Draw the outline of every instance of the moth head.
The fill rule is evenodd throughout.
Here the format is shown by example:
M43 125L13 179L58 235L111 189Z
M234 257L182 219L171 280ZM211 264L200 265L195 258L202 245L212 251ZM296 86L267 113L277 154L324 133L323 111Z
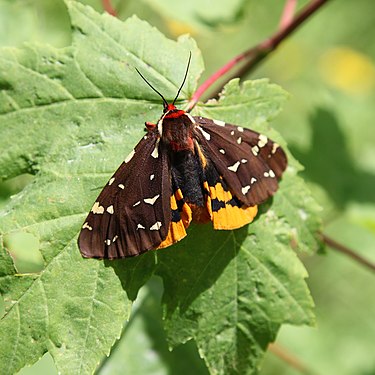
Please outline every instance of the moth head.
M172 103L166 104L168 105L164 105L164 108L163 113L165 114L169 112L173 112L178 110L177 109L176 106Z

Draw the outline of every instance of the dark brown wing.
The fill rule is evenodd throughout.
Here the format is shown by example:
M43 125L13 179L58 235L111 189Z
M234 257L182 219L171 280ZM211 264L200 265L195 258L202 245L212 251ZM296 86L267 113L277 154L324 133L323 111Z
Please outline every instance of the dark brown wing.
M287 165L287 158L284 152L280 146L265 136L249 129L244 128L222 122L201 117L194 117L196 124L196 135L197 140L205 152L207 157L211 160L217 170L224 179L238 199L249 206L258 205L266 200L275 193L278 188L278 180L281 176Z
M170 169L167 152L159 143L159 139L155 133L149 132L139 143L120 166L104 188L97 199L83 225L78 241L79 248L84 257L113 259L134 256L158 247L167 236L171 218L170 198L171 194Z

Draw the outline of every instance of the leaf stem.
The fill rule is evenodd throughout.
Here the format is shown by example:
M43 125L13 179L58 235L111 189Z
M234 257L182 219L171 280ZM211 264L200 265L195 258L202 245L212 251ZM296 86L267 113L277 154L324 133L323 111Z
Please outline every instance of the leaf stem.
M104 10L111 15L115 17L117 17L117 13L114 7L112 6L111 1L111 0L102 0L102 5Z
M206 80L196 91L193 95L189 103L187 111L190 111L195 106L202 95L220 78L234 67L238 66L241 61L249 59L248 61L241 71L241 75L250 71L262 60L278 47L279 44L290 35L305 21L329 0L312 0L287 24L286 24L270 37L257 45L249 49L232 59L226 64ZM286 12L284 8L283 17ZM229 81L232 77L225 80ZM288 8L288 16L290 12Z
M280 19L279 26L279 30L281 30L285 28L292 22L295 12L296 7L298 2L298 0L286 0L286 1L282 15Z
M375 263L363 257L351 249L337 242L328 236L322 233L321 234L324 243L329 246L329 247L342 253L346 255L373 271L375 271Z
M295 356L291 353L289 352L283 347L278 344L274 343L270 343L272 344L269 344L268 348L272 353L278 357L284 362L299 372L305 375L312 375L315 373L309 369Z

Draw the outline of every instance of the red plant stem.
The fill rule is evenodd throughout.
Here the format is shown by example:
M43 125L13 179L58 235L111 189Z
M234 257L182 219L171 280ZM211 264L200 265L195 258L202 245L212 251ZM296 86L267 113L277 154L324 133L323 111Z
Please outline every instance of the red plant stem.
M368 268L373 271L375 271L375 263L374 263L367 259L345 246L337 242L324 234L321 234L323 240L325 244L329 246L329 247L338 251L350 257L362 265L366 266Z
M286 1L279 25L279 30L281 30L285 28L292 22L297 4L299 0L286 0Z
M206 80L196 91L193 95L189 103L187 111L190 111L197 103L200 98L217 80L243 60L250 58L250 59L246 66L247 73L252 68L260 61L262 60L278 47L279 44L291 34L307 19L313 14L323 5L329 1L327 0L313 0L303 8L291 22L282 29L278 31L269 38L252 48L237 56L231 60Z
M198 88L193 95L189 103L189 105L187 111L189 111L195 106L199 99L208 88L213 84L221 77L225 74L231 69L239 63L239 62L247 57L246 53L245 53L235 57L235 58L231 60L212 75L199 87Z
M112 16L117 17L117 13L115 9L112 7L111 0L102 0L103 9Z
M275 355L290 366L299 372L299 373L307 375L313 375L313 372L307 368L304 364L302 364L300 360L284 348L278 344L274 343L270 343L272 344L269 344L268 349Z

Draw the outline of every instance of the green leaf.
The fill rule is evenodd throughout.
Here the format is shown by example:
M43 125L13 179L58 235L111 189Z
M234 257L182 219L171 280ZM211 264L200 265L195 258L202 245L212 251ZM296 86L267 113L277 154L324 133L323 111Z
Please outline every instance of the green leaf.
M192 39L183 36L176 42L169 40L145 22L133 17L123 23L108 15L99 15L90 8L73 2L68 4L73 28L73 45L62 49L45 46L28 45L21 49L7 48L0 51L0 122L7 125L0 128L0 178L7 179L29 173L34 176L32 181L4 207L1 213L0 291L5 301L5 314L0 323L0 372L14 373L27 364L32 364L47 351L51 354L60 373L92 373L122 332L124 321L129 316L131 303L136 297L139 289L155 271L162 277L165 289L166 327L170 342L175 345L193 338L212 373L253 373L258 366L268 343L274 339L281 323L308 324L313 323L312 302L304 280L306 272L292 249L313 251L318 245L315 234L319 226L317 208L304 184L296 175L300 165L289 154L290 166L273 201L267 203L254 223L237 231L213 231L209 225L192 226L188 238L176 246L123 261L102 261L82 259L76 244L76 238L82 222L99 191L125 156L143 135L143 122L158 119L161 111L160 99L136 74L134 67L138 68L167 99L173 99L184 75L188 54L192 51L192 63L187 81L180 96L180 107L194 91L203 66L200 53ZM286 96L279 87L260 80L239 86L236 80L228 84L219 101L212 101L195 109L196 113L260 130L285 146L279 135L268 127L268 122L277 115ZM7 251L9 237L16 232L30 233L39 242L44 268L40 273L18 274Z

